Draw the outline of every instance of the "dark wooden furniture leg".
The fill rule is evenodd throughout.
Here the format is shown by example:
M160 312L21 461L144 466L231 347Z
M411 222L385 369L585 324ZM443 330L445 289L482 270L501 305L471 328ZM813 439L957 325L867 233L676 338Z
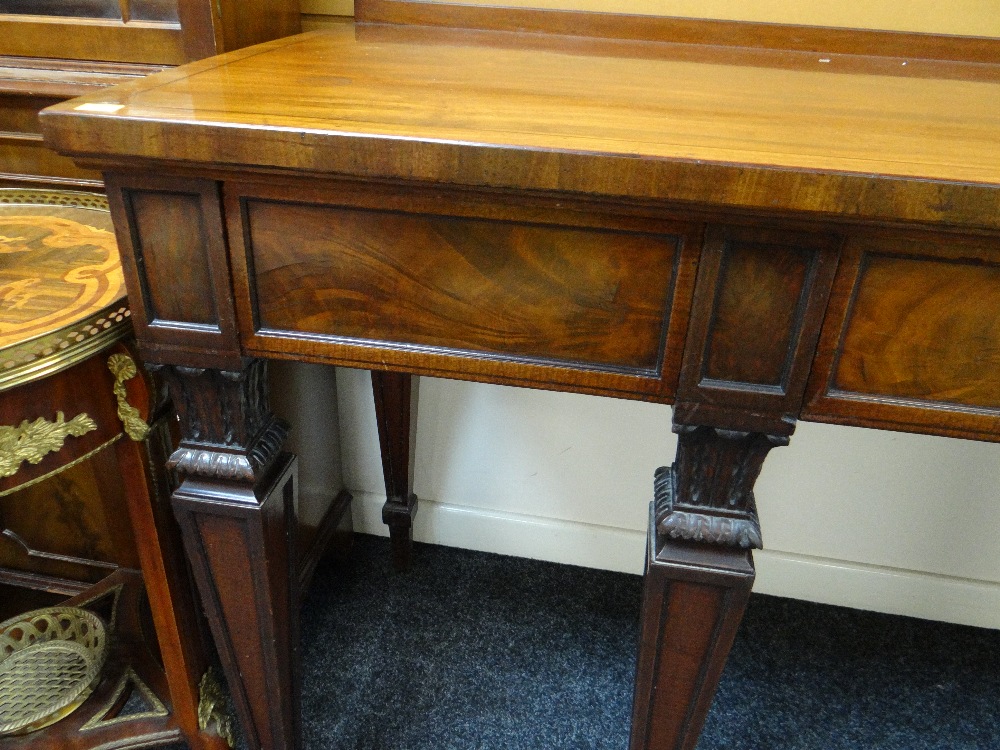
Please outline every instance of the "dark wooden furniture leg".
M651 509L642 617L642 633L638 661L630 750L694 750L748 599L755 574L750 549L762 546L752 488L770 448L788 443L788 437L676 424L679 440L676 464L656 471Z
M397 571L409 569L412 546L412 521L417 509L418 498L413 492L413 463L416 429L417 380L408 373L372 371L371 375L387 499L382 511L383 522L389 526L394 567Z
M146 501L134 492L127 493L128 509L133 527L142 541L138 550L161 655L168 668L166 672L175 718L191 750L226 750L226 740L214 733L220 726L202 727L199 716L200 685L208 667L208 660L203 652L203 640L189 575L180 552L181 546L177 525L170 511L170 491L166 468L171 446L168 420L173 416L171 410L158 415L144 442L149 464L143 466L143 454L132 441L118 441L116 450L126 476L148 476L147 483L155 490Z
M295 552L296 459L279 451L288 427L272 415L267 401L266 362L250 359L238 372L174 366L162 368L180 417L182 438L169 463L184 479L173 495L173 506L181 526L184 542L249 748L271 750L294 750L300 736L298 688L298 575Z

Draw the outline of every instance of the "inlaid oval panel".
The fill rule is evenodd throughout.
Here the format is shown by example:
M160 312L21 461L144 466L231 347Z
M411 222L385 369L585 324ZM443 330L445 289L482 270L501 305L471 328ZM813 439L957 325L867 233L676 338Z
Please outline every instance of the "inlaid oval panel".
M124 279L110 216L107 211L72 205L0 205L0 348L55 331L125 298Z

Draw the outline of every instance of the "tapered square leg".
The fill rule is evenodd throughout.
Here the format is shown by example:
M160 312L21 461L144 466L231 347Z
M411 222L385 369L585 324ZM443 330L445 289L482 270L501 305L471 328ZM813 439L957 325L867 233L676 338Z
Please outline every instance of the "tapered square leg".
M416 428L417 380L406 373L372 371L371 376L387 500L383 507L382 520L389 528L394 569L400 571L409 569L412 547L412 522L417 510L417 496L412 492Z
M694 750L738 627L747 603L754 578L751 550L673 540L657 526L656 502L651 506L644 588L641 640L639 649L630 750ZM657 477L657 495L675 491L672 467L660 470Z
M296 532L297 484L295 456L280 451L288 427L274 417L267 402L266 362L252 359L233 371L180 367L161 368L180 416L182 440L167 464L184 479L171 498L187 554L248 745L251 750L295 750L300 746L299 666L299 576Z
M694 750L748 600L755 575L751 550L762 546L753 488L769 450L788 443L788 436L675 423L678 443L676 464L658 469L654 478L654 498L650 511L642 617L630 750Z
M285 453L275 471L255 488L228 488L224 496L211 483L189 478L174 492L173 501L199 591L250 749L291 750L298 747L300 713L298 667L298 596L294 533L295 458Z

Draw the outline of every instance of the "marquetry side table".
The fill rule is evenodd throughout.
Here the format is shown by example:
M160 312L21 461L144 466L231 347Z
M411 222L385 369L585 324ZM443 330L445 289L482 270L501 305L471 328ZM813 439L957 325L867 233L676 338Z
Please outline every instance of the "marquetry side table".
M193 750L223 750L229 722L212 703L220 702L213 679L169 500L170 479L161 469L171 449L171 416L161 389L136 363L129 344L131 324L115 237L104 196L83 193L0 190L0 621L38 607L66 603L96 612L108 626L110 648L101 674L86 701L68 717L31 733L0 736L0 749L144 747L185 740Z

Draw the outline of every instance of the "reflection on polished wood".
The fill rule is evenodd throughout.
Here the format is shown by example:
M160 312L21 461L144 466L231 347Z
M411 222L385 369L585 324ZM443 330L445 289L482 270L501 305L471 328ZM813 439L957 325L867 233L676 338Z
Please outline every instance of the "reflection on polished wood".
M983 186L997 183L1000 167L994 158L1000 83L835 73L818 61L797 70L672 61L671 46L573 38L525 38L513 34L345 25L230 54L222 74L215 60L197 63L115 91L85 98L124 105L111 116L59 106L46 115L50 142L67 152L170 160L178 137L189 160L488 186L543 189L637 198L692 200L775 211L784 208L856 218L907 219L997 225L995 195ZM73 126L85 118L103 123L84 129Z
M412 517L413 373L673 403L679 446L675 464L656 471L631 750L692 750L753 582L750 550L762 545L753 485L770 450L787 444L799 418L1000 441L998 266L1000 262L1000 66L861 58L828 61L805 53L698 49L648 38L584 37L396 25L345 24L192 65L48 110L42 117L47 138L59 151L106 173L142 355L173 374L185 437L173 462L187 478L176 498L218 643L236 651L226 665L249 734L269 748L297 747L296 646L274 640L296 632L295 579L287 580L295 490L258 381L267 357L371 368L396 561L405 562ZM362 16L398 6L428 18L426 7L381 1L361 6ZM267 692L254 675L266 668L279 683Z
M43 143L38 116L42 108L81 94L162 70L164 65L175 65L300 31L299 0L3 0L0 4L0 185L39 188L103 190L100 172L77 168L70 159L56 154Z

